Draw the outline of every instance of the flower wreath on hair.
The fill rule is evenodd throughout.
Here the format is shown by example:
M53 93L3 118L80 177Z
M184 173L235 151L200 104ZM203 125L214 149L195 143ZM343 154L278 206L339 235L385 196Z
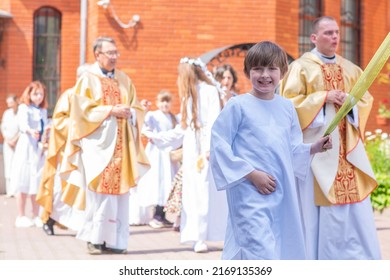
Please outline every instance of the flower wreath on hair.
M194 59L192 58L185 57L180 59L180 63L187 63L191 65L194 65L201 68L201 69L205 74L207 77L211 82L217 89L220 94L220 98L223 99L225 96L226 98L226 93L222 88L220 83L216 80L212 74L207 68L205 63L199 58Z

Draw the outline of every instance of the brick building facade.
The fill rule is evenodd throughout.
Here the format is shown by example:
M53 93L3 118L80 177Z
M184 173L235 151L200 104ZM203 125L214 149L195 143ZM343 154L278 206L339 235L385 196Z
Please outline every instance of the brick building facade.
M300 0L235 1L181 0L111 0L108 9L97 4L105 1L91 0L0 0L0 115L5 110L5 94L12 93L20 95L25 87L34 78L34 18L41 7L48 7L55 10L60 16L59 48L58 57L58 95L66 89L74 85L78 65L84 61L93 63L92 43L96 37L104 35L113 37L116 41L121 55L117 65L130 76L135 84L139 98L146 98L154 101L157 93L162 89L166 89L177 95L177 66L181 57L188 56L196 57L213 50L227 46L245 43L253 43L263 40L272 40L283 46L290 56L294 58L299 56L298 44ZM360 19L360 67L365 67L390 29L390 0L379 0L374 2L367 0L361 0ZM249 84L242 73L242 56L233 51L222 61L231 63L239 74L238 86L244 93L248 88ZM322 5L322 14L330 15L341 21L341 0L323 0ZM370 90L377 101L389 97L390 85L376 80ZM113 9L119 19L126 24L137 13L141 19L135 28L122 28L114 18ZM376 101L372 111L367 130L372 130L378 127L375 122L375 115L378 105ZM174 111L178 113L179 101L177 97L174 101ZM382 69L382 74L386 75L390 71L390 67ZM80 28L84 23L86 27L85 35ZM86 18L82 17L85 3ZM388 131L390 127L380 127Z

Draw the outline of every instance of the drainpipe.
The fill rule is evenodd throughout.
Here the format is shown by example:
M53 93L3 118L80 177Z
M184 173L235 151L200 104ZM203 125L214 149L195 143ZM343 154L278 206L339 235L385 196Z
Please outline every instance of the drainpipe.
M84 64L86 61L86 39L87 19L87 1L89 0L80 0L80 61L80 65Z

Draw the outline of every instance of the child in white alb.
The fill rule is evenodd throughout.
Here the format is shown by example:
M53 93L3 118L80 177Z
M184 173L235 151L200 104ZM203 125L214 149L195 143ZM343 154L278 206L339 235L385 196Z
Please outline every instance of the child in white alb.
M148 215L148 207L154 207L154 214L149 220L149 225L154 228L168 227L172 226L172 222L166 219L164 208L171 190L173 178L179 168L179 162L172 161L170 157L170 152L178 148L182 145L182 137L181 133L171 133L179 122L178 117L171 113L172 99L172 94L164 90L158 93L156 103L158 110L152 111L148 111L145 117L144 125L141 132L148 140L145 150L151 166L149 171L141 178L136 188L138 199L140 206L140 215Z
M29 227L34 225L41 228L43 224L39 216L39 206L36 201L36 196L41 177L41 173L44 161L45 154L43 148L47 139L44 137L44 132L47 122L47 115L46 88L40 81L34 81L28 85L20 99L20 104L18 109L17 118L20 131L20 136L15 148L14 159L12 163L11 175L11 179L10 183L11 187L17 191L16 196L18 211L18 215L15 222L15 227ZM33 215L32 220L26 216L25 212L26 208L26 201L28 197L31 201Z

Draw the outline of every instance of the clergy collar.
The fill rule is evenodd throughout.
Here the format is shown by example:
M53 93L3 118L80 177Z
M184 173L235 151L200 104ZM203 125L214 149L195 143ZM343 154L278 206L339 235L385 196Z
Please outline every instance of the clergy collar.
M335 58L336 56L335 55L331 56L332 57L326 56L321 54L321 55L323 58L331 60Z
M105 76L109 78L113 78L115 74L115 69L114 69L111 71L107 71L106 69L100 68L104 76Z
M336 55L330 56L332 57L326 56L318 51L317 48L314 48L311 52L321 59L324 63L336 63Z

